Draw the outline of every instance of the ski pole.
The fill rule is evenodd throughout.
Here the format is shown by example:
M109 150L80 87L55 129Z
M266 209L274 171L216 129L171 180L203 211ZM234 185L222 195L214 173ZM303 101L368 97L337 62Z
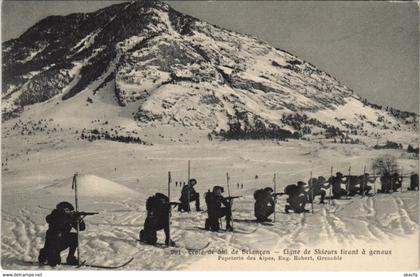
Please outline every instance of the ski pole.
M276 176L275 172L273 177L274 189L274 195L275 193L274 199L273 214L274 214L273 223L276 221L276 202L277 198L276 193Z
M228 171L226 174L227 187L228 191L228 195L230 198L230 188L229 183L230 177ZM229 203L231 211L231 226L233 229L233 216L232 209L233 199L230 199Z
M188 211L189 213L191 209L190 204L190 186L187 192L188 207ZM191 186L190 185L190 160L188 160L188 176L187 185Z
M72 188L73 189L75 190L75 208L77 214L78 212L78 203L77 184L77 179L78 173L76 172L73 177ZM77 240L77 262L79 266L80 264L80 258L79 241L79 234L80 230L79 223L79 219L77 218L76 230Z
M229 198L230 196L230 188L229 184L230 178L228 171L226 174L227 185L228 193Z
M403 165L401 168L401 186L400 191L402 194L403 188Z
M376 193L376 178L375 176L375 181L373 183L373 194L375 197ZM375 173L375 169L373 169L373 175L376 176Z
M171 244L170 225L171 221L171 214L170 193L171 177L171 173L172 172L168 171L168 195L169 207L168 224L168 236L169 244Z
M312 215L314 211L313 209L314 195L313 181L312 178L312 170L310 173L310 181L311 197L311 211Z
M361 183L362 189L361 187L362 191L362 199L364 196L364 191L365 181L367 184L367 179L365 173L366 175L366 165L364 165L364 171L362 181L362 185Z
M329 197L330 195L329 199L329 203L331 206L332 198L332 186L333 170L333 166L331 166L330 179L330 184Z
M351 170L351 166L349 166L349 172L348 170L349 174L348 174L349 176L347 177L346 192L346 199L349 199L349 190L350 180Z
M188 160L188 181L190 178L190 160Z

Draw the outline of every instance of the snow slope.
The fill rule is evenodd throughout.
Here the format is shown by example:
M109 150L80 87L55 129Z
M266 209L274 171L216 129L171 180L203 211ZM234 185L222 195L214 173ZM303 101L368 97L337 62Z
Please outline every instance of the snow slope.
M78 191L78 195L81 197L94 197L92 196L103 198L127 198L139 196L138 192L116 183L94 175L88 174L83 175L77 175L76 180ZM74 195L74 190L67 184L70 182L64 182L60 184L53 185L46 187L46 193L61 195Z
M180 255L172 255L170 249L162 249L139 244L136 240L145 220L145 200L156 192L167 193L167 172L172 171L171 201L177 201L182 189L174 184L187 180L187 160L191 160L191 175L199 181L197 187L204 208L203 194L215 185L225 185L226 171L231 175L230 188L231 194L244 196L235 200L233 215L235 229L247 232L257 230L253 234L225 233L208 233L198 229L203 226L206 213L172 213L172 237L180 245L191 247L200 247L211 241L210 249L233 249L282 251L287 248L294 249L321 247L328 243L330 248L350 248L360 245L367 248L381 249L409 241L406 251L418 246L418 192L406 192L410 180L404 179L404 192L363 198L356 196L348 200L335 200L334 205L314 203L314 214L283 214L286 197L278 197L275 226L263 226L253 222L253 193L255 189L272 185L273 172L277 173L278 190L282 191L285 186L300 180L307 181L312 170L314 176L329 176L331 164L335 171L347 172L348 166L352 165L352 174L362 174L364 165L369 169L373 158L386 154L394 155L406 173L417 172L418 160L405 155L401 150L373 150L361 145L346 145L310 143L302 141L276 143L271 141L251 142L213 142L185 145L129 145L113 142L83 142L71 143L72 139L67 137L65 146L58 148L48 146L25 154L11 155L10 149L7 170L3 169L2 178L2 266L6 269L38 269L38 266L23 265L22 260L35 260L39 249L43 244L46 228L45 216L61 201L75 201L70 180L75 170L87 176L81 177L79 202L80 210L100 212L86 218L87 230L81 234L81 255L91 263L107 265L117 265L134 256L134 260L125 270L189 269L207 268L220 269L228 267L230 263L221 263L214 260L217 256L198 256L181 249ZM262 265L280 269L302 269L302 263L278 263ZM129 190L129 196L105 195L100 193L108 190L119 193ZM359 261L350 262L348 269L360 264L360 268L368 268L370 264ZM417 262L411 256L406 259L407 269ZM65 194L50 190L57 184L65 190ZM399 266L392 261L387 261L388 268ZM364 257L373 263L378 262L378 258ZM202 260L207 258L213 261L205 266ZM101 187L89 187L99 180ZM159 241L165 239L161 231L158 236ZM237 183L245 185L243 189L237 187ZM262 266L248 262L247 266ZM66 270L64 265L56 269ZM123 189L115 183L125 185ZM84 187L91 191L83 192Z
M236 230L248 232L258 229L253 234L227 233L211 233L199 230L198 227L203 227L206 214L202 213L180 214L174 211L171 226L173 239L180 245L192 248L204 246L206 242L211 242L210 249L223 249L284 251L283 249L299 249L324 246L328 240L329 247L350 248L362 242L365 247L384 247L387 241L398 241L408 237L412 244L416 245L415 237L418 232L418 193L395 193L391 195L379 195L374 198L364 198L356 197L352 200L335 200L335 206L315 204L314 214L283 214L282 209L286 199L282 198L278 201L277 222L270 226L259 225L252 221L253 199L249 196L235 202L234 215L234 226ZM81 234L81 256L91 263L106 265L118 265L133 256L135 260L124 270L153 270L184 269L190 267L203 269L194 265L200 257L190 254L185 250L181 250L181 255L170 255L170 249L161 249L151 246L140 245L136 240L145 218L144 204L137 201L107 202L94 202L83 207L100 212L99 216L93 216L86 219L88 230ZM17 214L3 212L2 265L4 269L37 269L37 266L29 266L22 263L23 260L36 260L37 252L42 246L46 228L43 218L50 211L44 208L24 206L17 210ZM226 267L215 263L213 269ZM164 238L162 232L158 235L161 242ZM296 268L301 268L302 264L292 264ZM255 268L252 264L248 264L250 268ZM59 266L58 269L67 269Z

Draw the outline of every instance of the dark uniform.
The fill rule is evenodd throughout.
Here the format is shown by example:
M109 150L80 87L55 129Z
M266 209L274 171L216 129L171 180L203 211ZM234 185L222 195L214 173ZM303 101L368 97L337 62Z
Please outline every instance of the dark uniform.
M231 202L223 197L222 194L224 191L223 187L219 186L215 186L212 192L208 191L205 195L205 198L207 206L208 217L205 222L205 229L218 232L220 228L219 219L226 216L226 230L233 231L231 224L231 217L232 213L231 208Z
M194 179L190 179L187 185L184 185L181 192L180 202L181 202L179 206L178 207L178 211L183 212L181 211L185 211L189 212L190 210L190 202L196 201L195 202L196 210L201 212L200 206L200 202L199 195L200 194L195 191L194 187L197 183L198 182Z
M147 216L144 225L144 229L140 231L139 237L141 242L145 242L152 245L156 244L157 240L157 231L164 229L165 236L165 241L166 245L176 245L173 241L169 239L169 225L170 207L169 198L165 195L161 193L156 193L155 196L149 197L146 202Z
M359 180L359 176L351 175L352 176L347 176L346 180L347 180L346 184L348 193L349 196L353 196L359 193L360 193L360 187Z
M319 195L321 196L320 203L321 204L323 204L325 199L326 193L325 189L328 189L329 185L325 185L327 182L325 178L321 176L317 177L319 178L313 178L309 180L308 181L309 188L308 197L308 202L312 203L313 200L312 197L314 198ZM312 190L313 188L313 192L312 194Z
M400 188L401 190L402 184L402 177L397 173L395 173L391 175L391 181L392 189L394 192L399 190Z
M258 222L271 221L271 220L267 218L272 214L274 213L274 207L275 203L272 195L273 191L271 188L267 187L268 188L256 190L254 193L254 198L256 201L254 207L254 213L256 218Z
M368 183L373 183L376 181L376 177L370 178L368 173L364 173L366 174L359 176L360 188L360 195L368 195L370 191L372 188L372 186L369 186Z
M305 209L305 206L308 200L308 196L306 191L305 193L305 183L300 181L299 181L297 185L294 184L286 186L285 190L285 194L289 196L287 200L288 205L285 206L285 212L289 214L289 210L293 210L296 213L308 212L309 211Z
M79 220L79 231L85 230L85 225L84 221L79 219L79 218L74 212L74 207L69 202L60 202L56 207L51 214L46 217L46 221L50 225L46 233L44 248L41 249L39 253L38 260L41 264L48 263L51 267L61 263L60 252L69 248L69 251L66 262L73 265L77 265L78 263L77 259L74 255L78 245L78 241L77 234L71 231L73 228L77 230L77 224Z
M412 190L419 190L419 178L418 174L412 174L410 177L410 187L407 189Z
M391 175L387 172L385 172L380 178L381 184L381 189L377 191L379 192L377 193L389 193L392 188L392 180Z
M336 176L329 177L329 186L332 186L332 189L333 197L337 199L341 198L342 196L346 196L347 194L347 190L342 188L341 185L343 184L347 184L347 180L343 180L343 176L342 173L338 172L337 171Z

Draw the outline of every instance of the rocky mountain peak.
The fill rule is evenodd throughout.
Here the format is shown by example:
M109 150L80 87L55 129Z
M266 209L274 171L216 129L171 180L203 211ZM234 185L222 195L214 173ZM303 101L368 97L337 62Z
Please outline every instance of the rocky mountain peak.
M2 105L3 119L19 116L26 107L39 103L49 105L52 100L70 104L82 98L89 99L88 107L100 107L104 93L112 97L115 105L139 127L167 124L217 132L232 129L246 132L257 129L261 132L296 133L303 135L313 132L327 132L342 135L350 130L358 134L367 134L380 125L400 129L405 123L392 114L366 102L332 76L313 65L287 52L273 47L267 43L250 36L223 29L179 12L162 2L145 0L118 4L90 13L46 17L16 39L3 43L3 72ZM416 122L417 116L407 115L402 119L413 118Z

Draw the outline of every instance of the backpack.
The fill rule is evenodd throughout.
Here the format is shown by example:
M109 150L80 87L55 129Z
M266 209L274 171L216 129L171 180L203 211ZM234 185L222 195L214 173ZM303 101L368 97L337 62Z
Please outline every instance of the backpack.
M209 191L210 192L205 193L205 200L207 205L212 203L212 201L213 203L215 199L215 195L214 193Z
M153 211L157 211L167 209L169 208L169 198L165 195L161 193L156 193L155 195L148 198L146 202L146 209L148 212Z
M264 189L259 189L255 191L254 194L254 199L257 200L258 200L265 196L266 192Z
M294 184L293 184L286 186L284 191L286 192L284 193L289 195L289 196L297 192L298 187Z

